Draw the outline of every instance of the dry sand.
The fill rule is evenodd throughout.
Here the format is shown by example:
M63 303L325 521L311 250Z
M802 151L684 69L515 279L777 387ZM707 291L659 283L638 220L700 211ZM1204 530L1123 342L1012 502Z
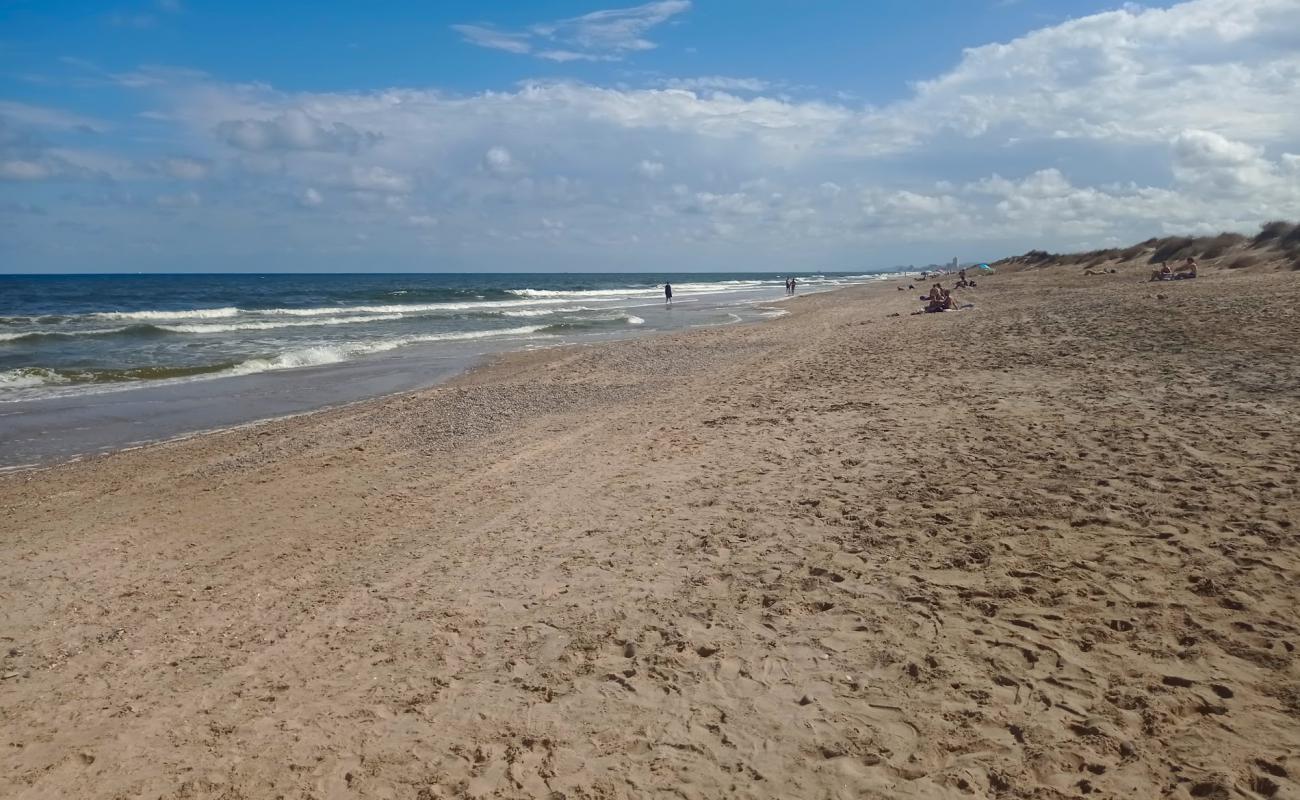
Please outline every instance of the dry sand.
M0 796L7 798L876 797L1300 797L1300 553L1296 532L1300 418L1300 280L1294 275L1208 274L1193 282L1140 286L1132 274L1096 277L1050 271L983 280L972 311L912 317L916 294L887 286L798 299L789 317L766 323L509 358L450 386L0 480Z

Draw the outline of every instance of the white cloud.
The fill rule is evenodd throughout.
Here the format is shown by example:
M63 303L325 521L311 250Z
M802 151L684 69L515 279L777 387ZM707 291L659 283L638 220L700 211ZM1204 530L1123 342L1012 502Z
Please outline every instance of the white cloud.
M942 128L963 136L1010 136L1133 142L1165 141L1185 129L1200 128L1243 140L1300 135L1300 47L1300 4L1292 0L1195 0L1166 8L1145 8L1135 5L1038 30L1005 44L992 44L967 50L956 69L918 85L915 97L878 115L873 121L906 144Z
M487 150L483 157L482 165L485 170L492 175L501 176L507 175L517 171L519 167L508 149L500 146L495 146Z
M606 61L620 59L628 53L653 49L657 45L644 37L652 28L691 8L690 0L657 0L634 7L596 11L581 16L533 25L524 31L507 31L488 24L460 24L451 26L466 42L477 46L519 54L532 54L539 58L560 62L580 60Z
M369 131L362 131L342 122L327 123L300 109L288 109L269 119L223 120L216 125L215 132L218 138L235 148L252 152L303 151L317 151L354 153L378 141L379 135Z
M410 177L379 166L353 166L340 183L355 190L388 194L403 194L412 191L412 182Z
M1277 167L1264 158L1262 148L1234 141L1213 132L1197 130L1181 132L1173 141L1173 175L1179 182L1206 190L1234 193L1259 191L1277 180Z
M298 197L298 204L304 208L316 208L322 205L325 200L319 191L312 187L307 187L302 190Z
M640 175L649 179L657 179L663 175L665 168L663 163L647 160L642 160L637 165L637 170Z
M670 78L662 81L661 85L667 88L683 89L690 91L710 91L759 93L767 90L772 87L771 82L755 78L744 78L721 76L702 76L691 78Z
M438 242L473 265L539 258L539 243L565 249L562 264L601 265L612 248L683 264L739 263L777 267L782 257L888 266L899 253L981 247L988 258L1013 249L1141 239L1159 231L1247 228L1268 219L1300 213L1300 43L1296 0L1195 0L1165 9L1125 7L965 52L952 70L917 85L902 101L867 108L846 100L776 97L782 83L723 77L649 79L640 87L539 81L467 95L427 87L360 92L286 92L261 84L228 84L184 70L140 69L116 82L150 101L150 134L165 132L167 148L151 161L51 146L42 136L73 138L72 119L28 113L24 123L0 118L0 179L154 181L164 172L178 194L201 172L223 178L205 185L203 200L214 216L236 207L250 215L249 228L279 222L296 240L329 241L335 229L362 224L395 252L422 252L434 220ZM512 33L487 29L506 48L539 56L550 49L590 57L617 57L637 49L610 44L646 38L618 20L651 18L643 13ZM142 170L140 164L162 163L166 152L183 152L197 167ZM219 242L239 226L228 219L211 234ZM295 206L321 208L318 214L296 213Z

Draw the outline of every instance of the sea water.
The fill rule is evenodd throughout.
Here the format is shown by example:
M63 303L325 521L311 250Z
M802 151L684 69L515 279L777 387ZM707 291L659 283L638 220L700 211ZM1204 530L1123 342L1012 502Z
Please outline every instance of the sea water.
M32 463L326 406L435 383L487 353L739 322L773 313L762 305L784 297L784 277L770 274L299 274L0 276L0 466ZM797 275L801 293L885 278L874 274ZM673 283L674 303L666 307L662 286Z

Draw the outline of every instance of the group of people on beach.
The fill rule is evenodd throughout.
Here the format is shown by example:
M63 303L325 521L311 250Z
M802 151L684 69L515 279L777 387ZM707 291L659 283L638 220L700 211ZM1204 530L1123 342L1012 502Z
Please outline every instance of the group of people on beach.
M797 281L794 277L790 277L785 280L786 295L793 295L796 293Z
M927 303L923 309L914 313L918 314L925 313L935 313L952 310L957 310L962 307L957 304L950 291L942 286L942 282L936 282L931 287L927 295L921 297L922 302ZM963 268L959 273L958 279L953 288L972 288L976 286L975 282L967 278L966 272ZM910 284L908 288L913 288Z
M1197 277L1197 263L1194 257L1188 257L1183 264L1172 270L1167 263L1162 262L1159 269L1153 271L1149 281L1193 279Z

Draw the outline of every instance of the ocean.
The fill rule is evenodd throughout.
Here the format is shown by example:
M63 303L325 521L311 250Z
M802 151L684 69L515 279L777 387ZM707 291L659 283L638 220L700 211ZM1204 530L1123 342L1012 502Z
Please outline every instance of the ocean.
M784 276L764 273L679 274L297 274L0 276L0 467L39 462L355 400L435 383L489 353L741 322L781 313L771 304L784 298ZM883 279L885 274L797 274L800 293ZM674 305L665 307L662 285L673 283Z

